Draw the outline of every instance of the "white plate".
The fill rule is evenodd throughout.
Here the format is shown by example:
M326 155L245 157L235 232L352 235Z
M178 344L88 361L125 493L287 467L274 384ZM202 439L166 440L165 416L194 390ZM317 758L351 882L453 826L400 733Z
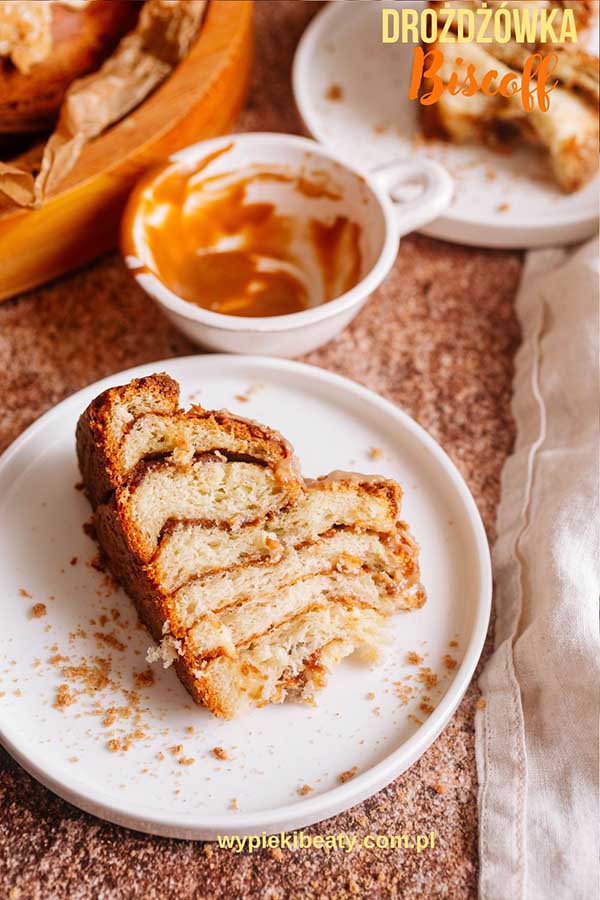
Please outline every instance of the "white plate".
M318 368L281 360L213 355L168 360L109 377L64 401L32 425L0 459L0 580L3 592L3 638L0 651L0 737L5 747L28 772L66 800L102 818L143 831L182 838L214 839L216 835L271 832L303 826L333 815L372 795L400 774L423 753L451 717L470 680L482 649L490 612L491 578L487 541L475 504L455 467L425 431L393 405L360 386ZM79 481L73 441L77 418L89 401L105 388L153 372L166 370L182 384L183 400L235 410L278 428L293 441L308 476L348 467L398 477L405 489L404 513L421 545L423 580L430 598L423 610L393 618L394 640L382 665L373 669L349 660L336 669L316 708L291 703L257 710L234 722L219 721L192 702L172 671L154 667L156 683L140 690L145 739L135 740L127 753L109 753L106 740L133 731L134 719L118 719L111 731L93 709L127 704L122 691L133 687L132 672L145 669L144 653L151 640L137 624L131 603L120 590L110 596L101 574L88 564L97 549L81 528L91 514L85 497L73 487ZM67 680L49 660L56 653L69 657L71 666L96 656L112 659L112 678L119 686L85 696L60 711L54 707L58 685ZM416 651L440 678L437 686L403 706L392 683L419 671L406 662L406 651ZM114 631L125 651L98 645L94 633ZM194 765L180 765L168 749L179 743ZM427 718L417 708L427 692L435 709ZM46 603L47 615L33 619L29 613L34 603ZM338 775L356 766L358 775L342 784ZM209 753L217 745L231 758L220 762ZM442 662L448 653L459 663L452 672ZM382 449L383 457L373 462L368 453L373 446ZM116 609L125 628L113 623L111 609ZM247 403L235 398L256 386ZM306 783L314 789L305 797L296 792ZM421 726L407 715L424 718Z
M577 193L565 196L545 172L543 158L533 150L524 148L509 155L501 155L481 146L458 146L438 141L422 144L418 122L418 103L408 100L407 91L412 63L413 44L383 44L381 38L381 7L396 5L392 0L382 3L330 3L314 18L301 39L294 62L293 83L298 110L310 134L340 154L346 161L367 169L390 160L423 154L446 165L456 183L456 196L449 211L421 231L428 235L460 243L493 247L525 247L571 243L593 235L598 227L599 176ZM344 94L340 100L328 100L326 94L331 85L340 85ZM410 6L422 7L420 0L411 0Z

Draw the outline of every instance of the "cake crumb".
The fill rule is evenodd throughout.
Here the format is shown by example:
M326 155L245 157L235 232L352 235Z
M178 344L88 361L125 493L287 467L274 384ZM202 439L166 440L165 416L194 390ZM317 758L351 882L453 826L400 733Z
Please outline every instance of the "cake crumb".
M193 765L196 761L194 757L180 757L178 761L179 765L188 766L189 766Z
M343 89L340 85L336 83L332 83L327 89L325 93L325 98L330 101L338 101L343 99L344 95Z
M270 849L271 856L277 861L281 863L284 857L281 848L277 847L274 847Z
M195 734L195 729L193 725L190 725L186 727L186 733L190 734L191 735Z
M343 772L338 776L338 780L342 783L344 783L350 780L355 777L358 772L358 767L356 766L352 768Z
M134 679L134 684L138 687L152 686L155 682L155 677L153 671L148 668L144 670L139 672L135 672L133 677Z
M367 693L366 695L366 699L369 700L374 700L375 698L375 693L371 691L372 692Z
M77 556L73 556L70 561L70 565L73 566L77 565L78 561L78 557Z
M368 455L371 460L375 461L383 458L383 452L381 448L374 446L369 449Z
M183 745L179 744L175 745L174 745L169 748L170 753L175 756L181 755L184 751Z
M443 784L439 783L436 783L432 785L433 790L437 793L441 795L445 794L446 792L446 788Z
M450 671L454 670L457 666L457 660L448 654L443 657L443 662L445 667Z
M229 807L231 810L237 811L239 808L237 798L233 798L230 802Z
M30 618L41 618L47 614L47 606L43 603L37 603L30 609Z
M495 208L499 212L505 212L509 211L511 207L509 203L501 203Z
M19 593L20 597L28 599L32 599L32 594L30 593L25 589L21 587L20 589L19 587Z
M297 793L301 796L306 796L313 791L313 789L310 785L306 784L304 784L304 785L297 789Z
M204 845L203 850L204 853L207 858L212 858L214 854L214 851L212 845L208 843Z
M58 687L55 700L53 706L57 709L62 710L71 705L76 701L76 698L73 694L67 684L63 683Z
M480 697L477 701L476 706L478 709L482 709L486 708L486 701L484 697Z
M237 394L236 393L235 398L238 402L246 403L250 401L249 397L243 394Z
M432 671L430 667L422 666L419 671L418 680L421 684L425 684L427 688L431 690L433 688L437 686L438 682L438 675Z
M350 893L354 894L358 894L360 891L359 885L358 884L354 879L350 879L348 886Z
M161 751L160 751L156 754L156 758L160 761L163 761L165 758L165 754Z
M419 706L419 710L423 713L429 715L434 711L434 707L429 703L425 701L422 701Z
M124 651L126 647L116 636L113 632L107 633L99 632L95 632L94 636L96 640L113 649L120 651Z
M407 652L407 662L411 665L420 665L424 660L419 654L414 651Z
M418 725L423 725L423 721L416 716L412 714L408 714L407 718L411 721L412 721Z
M451 640L448 646L452 648L456 648L459 646L458 641L454 640Z
M220 760L225 761L229 760L229 756L223 748L219 746L212 748L211 753L215 758Z
M117 753L121 748L121 743L119 739L111 739L107 742L107 746L110 752Z

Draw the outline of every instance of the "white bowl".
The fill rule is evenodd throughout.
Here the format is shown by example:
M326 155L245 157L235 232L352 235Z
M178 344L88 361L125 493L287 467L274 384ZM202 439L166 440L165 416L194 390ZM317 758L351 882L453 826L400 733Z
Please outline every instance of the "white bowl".
M171 321L195 343L209 349L232 353L249 353L274 356L295 356L311 351L333 338L350 322L388 273L396 257L399 237L435 219L450 203L453 188L451 178L443 167L429 160L393 162L370 173L362 173L350 167L333 153L312 140L290 135L263 133L252 133L223 137L189 146L170 157L169 165L147 175L132 192L123 220L122 245L125 262L142 288L154 299ZM186 301L172 291L154 274L153 262L144 237L144 224L141 202L159 178L176 167L190 170L213 154L214 158L202 169L203 177L260 166L283 166L293 174L301 175L309 167L335 185L340 198L336 203L336 214L345 214L360 227L360 246L363 270L360 281L350 290L334 299L292 314L256 318L221 314ZM269 201L277 205L280 200L277 183L273 182L269 189ZM304 196L297 201L304 204L318 202Z

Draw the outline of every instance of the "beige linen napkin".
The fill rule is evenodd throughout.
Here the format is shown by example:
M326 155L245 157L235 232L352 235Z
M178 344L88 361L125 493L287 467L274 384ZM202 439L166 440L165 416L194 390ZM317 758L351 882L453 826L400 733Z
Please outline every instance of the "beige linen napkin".
M516 304L524 336L516 362L513 407L517 428L516 446L503 471L497 542L494 550L496 623L495 650L480 679L485 705L476 715L476 745L479 782L480 857L480 900L591 900L598 896L598 733L600 640L598 632L599 552L598 505L598 246L595 240L574 253L554 250L530 252Z

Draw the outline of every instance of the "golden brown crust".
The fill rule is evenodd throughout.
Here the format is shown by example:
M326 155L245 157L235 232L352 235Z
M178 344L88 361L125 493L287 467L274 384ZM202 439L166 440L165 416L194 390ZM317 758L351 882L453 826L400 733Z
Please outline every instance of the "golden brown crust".
M110 422L117 404L137 404L140 396L149 395L148 412L151 404L162 414L173 414L177 411L179 402L179 386L169 375L162 373L130 381L127 385L107 389L91 402L79 419L76 431L76 445L79 464L87 494L94 508L121 484L121 475L116 466L118 443L110 432Z
M141 4L124 0L96 0L80 11L56 5L52 8L52 28L50 52L26 71L21 71L8 59L0 59L0 133L11 134L40 131L53 126L66 90L73 80L93 71L113 52L122 36L135 26ZM27 6L35 4L28 0Z

